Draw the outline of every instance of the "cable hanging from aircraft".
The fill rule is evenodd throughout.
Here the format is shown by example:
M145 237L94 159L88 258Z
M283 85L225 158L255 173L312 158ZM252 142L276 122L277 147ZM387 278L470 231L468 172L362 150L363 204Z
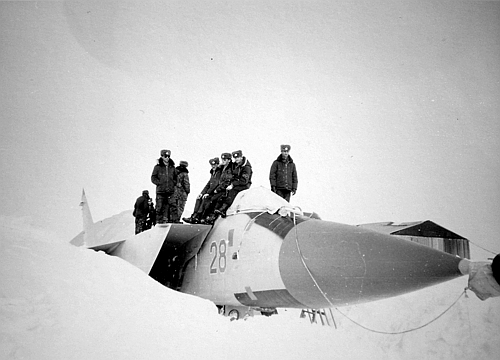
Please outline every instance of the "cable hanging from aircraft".
M323 291L314 277L306 263L299 244L298 239L297 229L296 216L294 212L293 214L294 230L297 250L300 257L301 261L305 268L315 285L317 287L321 294L330 305L330 307L334 307L334 306Z
M342 312L336 307L332 303L328 298L325 292L321 288L307 265L299 245L296 222L295 214L294 212L293 217L294 224L296 247L302 263L307 272L317 288L321 294L329 304L333 308L334 308L342 315L355 324L366 330L376 333L382 334L395 335L411 332L415 331L427 326L432 323L438 319L451 309L464 295L467 297L467 293L466 292L468 288L466 287L458 297L451 305L435 318L424 324L415 328L405 330L397 332L388 332L371 329L355 321Z
M480 248L485 251L495 255L499 253L498 252L496 253L481 246L476 243L471 241L472 240L468 240L470 244L476 245L475 246Z
M367 327L357 322L346 315L337 308L335 308L339 313L358 326L362 328L371 332L382 334L393 335L397 335L415 331L423 328L429 325L438 319L451 309L464 295L467 297L467 293L466 292L468 288L465 288L459 296L451 305L435 318L424 324L415 328L405 330L396 332L388 332L376 330Z

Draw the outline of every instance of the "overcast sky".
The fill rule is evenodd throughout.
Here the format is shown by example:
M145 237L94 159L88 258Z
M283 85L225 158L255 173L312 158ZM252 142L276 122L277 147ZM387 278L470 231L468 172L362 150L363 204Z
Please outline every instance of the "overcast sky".
M195 198L208 179L208 159L240 148L254 166L254 186L269 186L268 171L284 143L291 145L291 155L297 165L299 178L298 194L291 201L306 210L319 212L323 219L352 224L369 222L431 220L495 252L500 252L500 117L500 3L459 1L409 2L266 1L58 2L0 2L0 214L26 217L26 221L47 224L69 240L81 230L80 195L84 187L96 221L130 208L143 189L155 190L149 179L161 149L171 149L173 161L188 160L192 190L184 216L190 215ZM472 255L490 256L471 246Z

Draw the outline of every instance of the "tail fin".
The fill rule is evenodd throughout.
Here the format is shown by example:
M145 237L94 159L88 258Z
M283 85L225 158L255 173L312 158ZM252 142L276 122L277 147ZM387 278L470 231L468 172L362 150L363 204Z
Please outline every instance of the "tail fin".
M82 206L83 225L84 239L83 237L84 245L88 244L88 239L92 228L94 223L92 217L84 189L82 189L82 196L80 204L81 208Z

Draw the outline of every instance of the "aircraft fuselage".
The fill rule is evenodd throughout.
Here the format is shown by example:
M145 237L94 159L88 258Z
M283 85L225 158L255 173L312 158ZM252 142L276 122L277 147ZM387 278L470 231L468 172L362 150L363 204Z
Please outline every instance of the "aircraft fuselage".
M461 275L458 266L461 259L434 249L405 240L352 226L294 215L284 217L266 212L236 214L218 220L196 256L187 265L180 291L208 299L217 304L254 307L321 308L366 302L417 290Z

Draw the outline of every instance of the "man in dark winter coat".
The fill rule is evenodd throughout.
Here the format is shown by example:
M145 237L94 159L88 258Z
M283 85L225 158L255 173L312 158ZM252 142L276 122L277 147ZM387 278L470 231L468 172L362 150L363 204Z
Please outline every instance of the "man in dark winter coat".
M160 224L168 222L174 222L173 216L176 214L176 201L174 196L174 192L177 182L177 172L174 161L170 157L171 153L170 150L161 150L161 156L158 160L158 164L154 168L151 177L152 183L156 185L156 215L157 223Z
M295 164L289 153L291 148L290 145L281 145L281 153L275 161L272 164L269 177L270 180L271 190L281 197L290 202L291 194L295 195L298 183L297 173Z
M218 185L221 172L219 166L219 157L214 158L209 160L211 166L210 175L210 179L197 197L194 208L193 213L189 218L183 218L182 220L188 223L195 224L199 223L202 218L204 212L210 203L211 198L214 194L214 190Z
M241 150L231 152L235 162L233 166L232 175L232 179L230 185L226 188L227 192L227 197L218 202L215 212L216 215L226 216L226 210L230 207L238 193L244 190L249 189L252 183L251 181L253 172L251 164L246 157L244 157Z
M202 223L206 223L211 224L215 220L214 211L217 208L221 207L226 199L228 194L227 188L229 187L233 178L233 172L234 164L231 160L231 153L222 153L221 155L222 163L219 167L218 171L220 173L218 181L211 195L208 199L209 201L202 216Z
M135 218L135 234L138 234L145 230L146 230L146 221L149 211L149 207L148 200L150 199L148 190L144 190L141 196L137 198L134 207L133 215Z
M149 198L148 201L149 210L148 211L148 215L146 219L145 228L145 230L151 229L152 227L156 225L156 211L154 205L154 204L151 198Z
M179 166L176 168L177 172L177 184L175 188L174 195L176 202L176 212L173 219L175 223L180 223L180 219L184 211L185 206L190 190L189 172L187 168L189 163L186 161L180 161Z

